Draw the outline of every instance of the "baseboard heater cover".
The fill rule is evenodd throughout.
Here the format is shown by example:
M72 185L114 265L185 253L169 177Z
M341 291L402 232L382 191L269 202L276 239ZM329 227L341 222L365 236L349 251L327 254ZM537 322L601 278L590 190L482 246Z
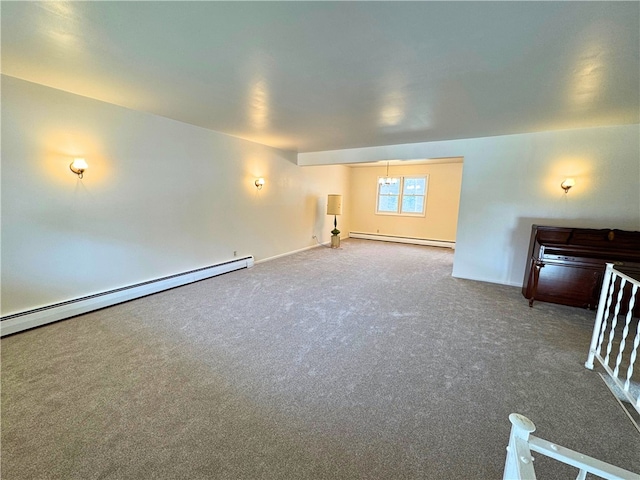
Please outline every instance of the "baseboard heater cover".
M254 264L254 256L247 256L229 261L140 283L86 296L30 310L9 315L0 318L0 336L4 336L82 314L152 294L244 268L251 268Z
M435 240L388 235L376 234L357 232L350 232L348 237L354 238L374 240L391 242L413 244L429 246L434 246L455 249L455 242Z

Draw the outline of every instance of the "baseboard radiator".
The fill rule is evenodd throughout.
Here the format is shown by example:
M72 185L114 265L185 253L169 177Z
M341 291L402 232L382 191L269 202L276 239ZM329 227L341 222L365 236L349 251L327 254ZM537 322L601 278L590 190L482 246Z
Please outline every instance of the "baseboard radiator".
M349 238L355 238L373 240L401 243L415 244L420 245L442 247L455 249L455 242L407 237L388 235L358 232L349 232Z
M251 255L229 261L140 283L82 297L5 316L0 318L0 336L4 336L82 314L152 294L244 268L251 268L254 264L254 259Z

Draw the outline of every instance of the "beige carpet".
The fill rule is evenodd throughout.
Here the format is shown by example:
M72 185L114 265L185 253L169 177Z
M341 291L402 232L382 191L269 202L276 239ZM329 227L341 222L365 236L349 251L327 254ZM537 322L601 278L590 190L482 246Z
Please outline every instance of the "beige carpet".
M512 411L526 415L537 424L539 436L633 471L640 471L640 437L596 373L584 369L594 312L542 303L529 308L519 289L451 278L452 250L350 239L340 250L318 248L5 338L2 346L2 479L213 479L501 479L510 425L507 418ZM538 478L575 478L578 471L537 455Z

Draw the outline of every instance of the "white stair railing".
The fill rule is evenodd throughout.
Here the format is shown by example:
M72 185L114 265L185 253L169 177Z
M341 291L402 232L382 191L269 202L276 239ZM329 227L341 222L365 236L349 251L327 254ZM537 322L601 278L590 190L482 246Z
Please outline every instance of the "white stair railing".
M633 315L636 303L640 304L639 293L640 282L616 270L613 264L608 263L606 267L595 322L589 353L585 366L590 369L594 369L594 360L597 359L608 375L609 381L613 383L615 391L621 399L630 403L640 415L640 386L638 382L640 371L637 371L634 379L634 369L638 356L638 351L640 343L640 327L638 323L639 319ZM633 339L628 338L629 332L635 330Z
M576 480L585 480L588 473L610 480L640 480L640 475L577 452L531 435L536 428L532 421L521 415L513 413L508 417L512 424L505 465L503 480L535 480L536 478L531 450L580 469Z

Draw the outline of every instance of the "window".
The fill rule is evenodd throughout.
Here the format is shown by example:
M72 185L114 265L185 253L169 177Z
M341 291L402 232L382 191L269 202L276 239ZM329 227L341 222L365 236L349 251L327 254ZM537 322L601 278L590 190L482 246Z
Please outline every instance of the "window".
M419 216L425 216L425 204L427 189L427 176L403 176L389 178L381 177L378 181L378 193L376 214Z

